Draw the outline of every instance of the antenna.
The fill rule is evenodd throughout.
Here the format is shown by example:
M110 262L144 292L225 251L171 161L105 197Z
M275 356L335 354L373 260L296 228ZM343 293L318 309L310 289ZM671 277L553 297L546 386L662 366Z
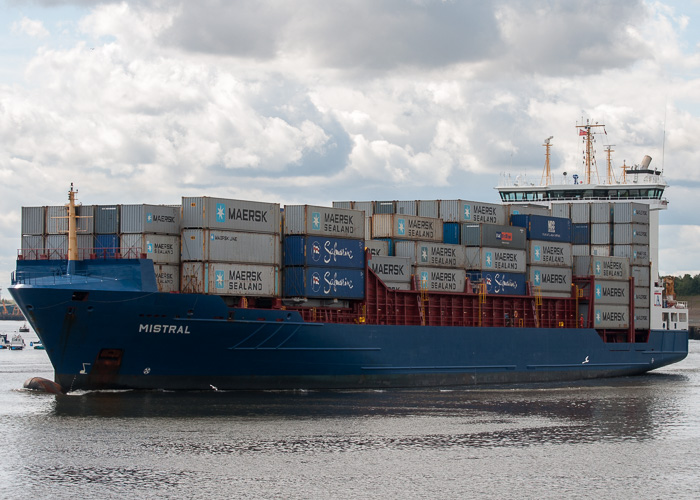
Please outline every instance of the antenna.
M543 174L541 181L541 185L546 186L552 184L550 165L550 150L551 144L550 142L553 136L548 137L550 138L545 139L543 144L546 148L546 156L544 169Z

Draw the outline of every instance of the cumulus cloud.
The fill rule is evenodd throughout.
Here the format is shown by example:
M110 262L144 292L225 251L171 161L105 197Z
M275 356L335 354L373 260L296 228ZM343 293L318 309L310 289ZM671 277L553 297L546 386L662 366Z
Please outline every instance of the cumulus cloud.
M34 20L24 17L19 21L14 22L11 29L14 34L24 34L34 38L44 38L50 35L49 31L44 26L42 22L38 20Z

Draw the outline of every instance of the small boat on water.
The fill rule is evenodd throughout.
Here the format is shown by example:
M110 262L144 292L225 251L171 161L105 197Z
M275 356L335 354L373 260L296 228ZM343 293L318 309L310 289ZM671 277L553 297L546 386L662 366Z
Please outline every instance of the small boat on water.
M9 344L8 340L7 339L7 334L0 334L0 349L4 349L8 348Z
M11 350L23 350L26 345L24 340L21 335L17 334L16 334L14 335L13 335L7 347Z
M32 347L35 349L45 350L45 346L44 346L42 341L40 340L35 342L30 342L30 347Z
M19 327L19 331L20 333L24 333L29 332L29 328L25 322L23 325Z

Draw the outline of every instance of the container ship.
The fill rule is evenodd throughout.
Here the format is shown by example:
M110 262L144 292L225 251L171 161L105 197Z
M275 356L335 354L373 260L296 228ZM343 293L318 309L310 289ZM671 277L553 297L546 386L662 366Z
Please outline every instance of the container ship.
M665 208L663 173L650 169L650 159L625 170L625 179L593 183L589 175L596 124L579 127L588 150L585 179L553 184L549 172L549 138L543 180L538 186L518 179L498 186L502 205L467 200L337 201L330 206L292 205L207 197L183 197L179 205L78 205L72 184L66 205L22 208L22 242L10 292L47 350L60 390L129 389L198 390L338 389L461 386L578 380L640 374L682 360L688 353L688 309L666 292L658 277L658 211Z

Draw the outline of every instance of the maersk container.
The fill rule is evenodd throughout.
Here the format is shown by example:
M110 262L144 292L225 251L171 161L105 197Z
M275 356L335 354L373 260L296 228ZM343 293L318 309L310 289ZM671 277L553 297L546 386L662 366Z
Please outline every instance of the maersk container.
M411 283L409 282L384 282L384 284L388 289L393 290L400 290L407 291L412 289L411 287Z
M250 232L280 234L280 204L273 203L204 197L182 197L182 228L220 229Z
M632 265L630 271L630 272L634 280L635 287L650 287L651 280L650 279L650 267L644 266L636 266Z
M465 288L466 272L464 269L452 269L429 267L416 266L414 270L417 288L429 291L452 292L463 292Z
M22 207L21 212L21 235L42 235L45 233L46 221L46 207Z
M612 304L625 305L630 303L629 282L624 281L606 280L597 280L596 278L594 285L594 304Z
M649 245L649 226L645 224L614 224L614 230L613 239L615 245Z
M634 329L650 329L650 308L634 308Z
M154 263L165 264L178 264L180 261L180 235L150 234L122 234L120 240L120 253L123 258L139 258L140 254L145 254L147 259L151 259Z
M371 256L381 256L383 257L392 255L389 252L389 242L385 240L365 240L365 249L369 252Z
M182 261L200 261L280 265L282 261L280 239L279 234L246 232L209 229L183 229L180 254Z
M609 245L591 245L590 248L590 253L591 255L600 256L611 256L611 246Z
M616 203L613 207L613 221L616 223L632 223L649 224L649 206L642 203L635 203L632 202L628 203Z
M388 249L388 254L386 255L379 255L382 256L393 256L395 255L394 244L394 240L390 238L382 238L374 239L374 237L372 241L386 242Z
M285 235L309 235L333 237L356 239L365 239L365 216L362 211L307 205L285 205L284 230Z
M418 216L417 209L417 201L413 200L409 200L407 201L396 201L395 204L396 214Z
M435 218L439 218L440 213L439 209L440 201L438 200L418 200L417 203L417 215L423 217Z
M284 240L284 266L305 266L364 269L365 263L365 247L364 240L351 239L331 238L320 236L287 236Z
M374 214L392 214L396 213L396 207L394 201L374 201Z
M650 263L650 258L649 247L646 245L614 245L613 250L613 255L620 257L628 257L631 265L637 265L648 266Z
M365 274L364 270L335 268L306 267L286 267L284 271L284 297L300 297L334 299L364 299Z
M578 245L574 244L576 245L572 245L572 254L575 256L590 256L591 254L591 250L589 245Z
M630 266L629 259L620 257L602 256L592 256L590 260L590 275L594 276L596 279L611 280L617 280L628 281L630 276Z
M21 240L21 246L20 255L23 260L40 260L45 254L44 236L40 235L22 235Z
M412 264L424 266L454 268L466 268L466 248L460 245L446 244L430 242L398 241L395 244L395 253L397 257L406 257L410 258Z
M483 223L502 225L506 224L506 206L500 205L463 200L440 200L440 218L446 222L460 222Z
M534 265L564 267L571 268L573 264L572 251L572 245L568 243L557 242L537 240L529 240L528 265Z
M421 240L439 242L443 242L443 221L439 219L428 218L415 216L394 214L375 214L372 218L372 234L373 238L391 238L403 240Z
M528 266L528 277L533 287L539 287L543 295L547 295L547 292L566 292L571 293L572 285L572 269L568 268L562 268L538 266Z
M181 290L186 293L200 293L216 295L246 296L253 297L275 297L279 295L279 267L251 264L207 263L188 262L182 264Z
M176 207L164 205L156 205L141 204L137 205L122 205L120 215L120 229L121 233L137 233L164 234L175 235L180 234L180 217L181 207Z
M471 270L494 271L521 273L526 272L527 267L525 250L520 250L501 248L496 248L486 247L482 248L474 247L466 247L467 263L467 269Z
M590 204L590 213L591 223L610 223L612 219L612 215L611 204L608 202L595 202Z
M179 265L158 264L154 264L154 269L158 290L164 293L172 293L180 291L179 275L180 271Z
M512 295L524 295L527 293L526 282L526 274L522 273L479 272L468 272L467 275L472 283L485 284L487 294Z
M473 224L463 223L461 227L461 244L467 246L500 247L506 247L514 249L527 249L527 244L526 229L521 227L486 224Z
M635 307L643 308L645 307L649 308L651 300L650 289L649 287L642 287L634 286L634 299Z
M532 215L551 216L553 215L550 208L544 206L531 204L510 204L512 205L507 205L509 213L509 215Z
M590 232L590 224L572 224L572 243L576 245L588 245L591 243Z
M551 209L551 215L554 217L571 218L571 203L553 203Z
M625 329L629 328L629 307L625 305L614 305L596 304L593 309L594 313L594 327L601 329Z
M511 218L511 224L515 226L527 228L527 239L552 241L571 242L571 220L563 218L534 215L513 215Z
M393 256L385 257L376 256L369 259L368 266L382 281L397 282L411 282L411 260L406 257L397 257Z
M583 223L588 224L591 222L590 217L590 207L588 203L571 203L571 218L572 223Z
M98 258L115 258L116 254L120 251L120 243L119 236L115 234L99 234L94 237L94 252Z
M94 208L94 224L95 234L117 234L119 231L119 221L120 209L119 205L96 205Z
M454 222L443 222L443 243L450 244L460 244L461 238L461 224Z
M592 223L591 226L591 245L608 245L612 244L612 240L611 236L612 228L610 224L606 223Z

